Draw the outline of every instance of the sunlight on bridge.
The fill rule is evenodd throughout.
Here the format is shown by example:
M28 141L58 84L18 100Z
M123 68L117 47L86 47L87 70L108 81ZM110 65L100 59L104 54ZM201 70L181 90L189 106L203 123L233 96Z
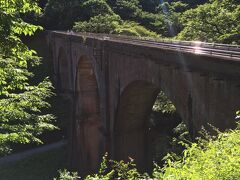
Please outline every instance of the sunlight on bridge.
M202 52L201 48L202 50L201 46L202 42L200 41L194 41L194 46L195 44L194 49L194 53L197 54L203 54L203 50Z
M197 54L203 54L203 52L200 47L194 47L194 53Z

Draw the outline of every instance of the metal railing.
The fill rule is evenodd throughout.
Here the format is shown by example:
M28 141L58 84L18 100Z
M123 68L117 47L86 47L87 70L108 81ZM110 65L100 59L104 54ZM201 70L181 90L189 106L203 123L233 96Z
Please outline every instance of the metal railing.
M109 34L81 33L69 32L53 31L56 33L64 34L68 35L77 36L83 36L91 38L98 39L106 41L116 41L127 42L133 44L152 46L179 51L188 52L196 54L203 54L210 55L214 56L227 57L240 60L240 45L221 44L219 43L209 43L197 41L184 41L174 40L154 38L144 38L129 36L117 35Z

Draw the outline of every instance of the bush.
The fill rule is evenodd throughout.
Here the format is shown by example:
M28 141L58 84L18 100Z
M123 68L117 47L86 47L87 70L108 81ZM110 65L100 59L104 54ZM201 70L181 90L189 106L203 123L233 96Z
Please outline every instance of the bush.
M87 21L82 22L80 21L75 23L73 30L77 32L84 32L101 33L113 33L118 27L122 20L121 19L118 15L97 15L99 16L95 16L90 19L88 23Z
M183 152L182 157L178 157L173 155L167 155L165 158L165 164L162 168L157 165L156 164L152 175L153 179L164 179L173 180L177 179L196 180L196 179L203 180L214 180L239 179L240 175L240 125L235 130L231 130L221 133L219 131L217 136L210 136L206 133L203 133L205 138L199 138L197 142L188 144L181 142L180 143L185 145L186 148ZM86 177L87 180L100 179L106 179L106 180L114 178L119 179L152 179L146 174L142 174L138 172L134 163L131 158L129 162L125 163L122 161L118 162L110 160L107 160L107 156L104 156L99 173L94 175L90 175Z
M240 175L240 130L238 127L237 129L222 133L220 133L215 137L209 137L206 139L199 139L198 143L193 143L183 152L183 156L179 161L169 156L164 167L161 169L158 167L155 169L153 174L156 178L165 179L202 179L206 180L211 179L239 179Z
M70 172L65 169L63 170L59 170L59 178L58 179L61 180L76 180L80 179L80 178L77 173L78 172ZM54 178L54 180L58 180L56 179L58 178Z
M131 21L127 21L122 24L123 25L118 26L118 27L115 31L116 34L126 35L130 36L145 37L159 37L159 35L154 32L151 31L147 29L143 26L142 26L135 22Z
M99 170L98 174L89 175L85 177L85 180L98 180L123 179L149 179L150 177L146 174L142 174L137 171L136 166L131 158L129 162L125 163L122 161L119 162L111 160L108 160L108 156L106 153L101 164L100 170ZM58 172L60 172L60 176L59 180L76 180L79 178L76 173L72 173L65 170L61 171ZM56 179L57 178L53 179L56 180Z
M133 36L144 37L158 37L158 35L135 22L131 22L127 21L125 22L117 15L99 15L91 18L88 22L86 21L81 22L81 21L75 23L73 30L77 32L85 32L100 33L117 34Z

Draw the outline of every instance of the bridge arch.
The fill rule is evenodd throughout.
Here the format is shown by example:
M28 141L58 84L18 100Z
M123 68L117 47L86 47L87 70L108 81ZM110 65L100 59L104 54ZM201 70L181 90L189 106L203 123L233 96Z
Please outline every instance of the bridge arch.
M68 93L71 88L71 82L70 84L71 78L70 73L71 71L71 67L70 62L67 56L66 52L63 47L61 47L59 48L58 59L58 68L57 72L58 76L57 86L61 93L66 94L64 93Z
M102 125L100 115L100 105L98 85L95 73L93 68L91 59L86 55L80 57L77 67L76 72L75 84L74 105L74 115L72 129L73 133L72 144L72 160L71 160L74 169L76 169L83 174L96 171L100 162L101 144L103 136L102 135Z
M159 86L153 84L146 81L142 81L138 80L130 83L131 84L127 85L121 94L117 109L114 126L114 141L113 158L117 160L123 160L127 161L129 157L133 158L138 166L139 169L145 171L147 166L151 170L152 160L152 151L149 147L149 122L152 109L158 95L161 90ZM168 126L167 129L171 129L175 127L173 121L165 121L160 123L165 125L164 126ZM177 121L176 123L181 123Z
M156 86L152 84L145 81L142 81L138 80L140 81L135 81L129 84L123 91L120 98L117 111L116 120L114 126L115 131L116 133L122 131L126 132L131 131L135 129L141 128L145 125L145 121L152 109L152 107L158 94L161 90Z
M131 112L126 112L123 105L122 112L120 108L122 103L133 108L144 107L146 111L149 106L128 105L128 101L133 102L127 98L123 98L128 91L132 92L131 87L132 83L124 90L121 97L119 94L126 85L135 80L140 79L157 84L154 88L160 87L169 96L176 106L181 116L187 122L192 135L205 124L210 123L219 128L230 128L235 124L234 113L240 105L239 104L240 93L239 88L240 63L237 61L237 57L223 56L197 54L186 51L180 52L176 49L163 48L157 45L142 42L141 44L135 44L128 41L103 41L101 37L93 37L76 34L71 34L64 32L50 32L49 39L54 51L54 70L58 79L58 65L60 57L72 58L72 63L69 61L66 62L72 65L71 73L71 83L74 84L77 57L81 54L89 54L89 56L96 58L95 67L98 71L97 77L101 94L102 120L107 131L105 142L117 142L112 139L115 130L117 135L122 137L116 137L127 141L129 137L124 138L122 131L126 130L131 133L131 129L141 129L141 124L144 124L144 117L149 113L141 113L145 116L140 117L139 127L134 122L131 128L125 127L125 124L132 119L139 118L135 115L123 122L119 121L125 116L131 115ZM88 129L76 119L72 122L80 124L74 128L75 134L80 133L79 129ZM78 157L79 142L83 142L84 138L75 139L76 152L74 157ZM143 93L137 92L141 88L137 88L136 93L140 98ZM79 113L83 104L78 103ZM148 87L148 85L139 85L139 87ZM121 148L121 142L115 145ZM195 48L190 46L184 50ZM111 150L115 147L110 143ZM112 136L108 139L108 132ZM75 162L80 158L73 158ZM118 109L116 114L116 105L118 105ZM117 120L114 127L115 116ZM149 89L149 94L153 94ZM79 92L79 102L81 97ZM59 49L60 45L64 48ZM65 55L61 54L65 51ZM118 104L119 98L121 102ZM139 135L136 139L140 139ZM147 96L152 98L152 95ZM117 127L119 123L119 130Z
M148 119L152 109L152 107L158 94L160 90L158 87L150 83L143 81L134 81L127 86L124 90L120 98L117 110L114 126L114 151L113 155L115 159L120 160L128 160L128 157L135 159L138 165L142 165L146 164L148 159L147 154L149 154L146 144L147 142L147 135Z

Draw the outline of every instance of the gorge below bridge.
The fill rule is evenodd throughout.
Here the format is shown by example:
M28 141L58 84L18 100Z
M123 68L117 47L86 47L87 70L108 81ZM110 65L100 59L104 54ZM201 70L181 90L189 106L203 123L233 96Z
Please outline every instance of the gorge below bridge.
M147 123L154 103L159 92L163 91L174 104L179 114L193 136L204 126L210 124L222 130L236 126L235 113L240 107L240 46L192 42L143 40L134 38L120 36L93 34L83 34L68 32L49 31L44 35L54 66L54 76L55 86L61 95L69 99L72 110L70 137L70 155L72 167L82 172L96 172L104 152L109 152L110 158L121 160L125 160L129 157L135 159L137 164L144 164L146 160L146 145Z

